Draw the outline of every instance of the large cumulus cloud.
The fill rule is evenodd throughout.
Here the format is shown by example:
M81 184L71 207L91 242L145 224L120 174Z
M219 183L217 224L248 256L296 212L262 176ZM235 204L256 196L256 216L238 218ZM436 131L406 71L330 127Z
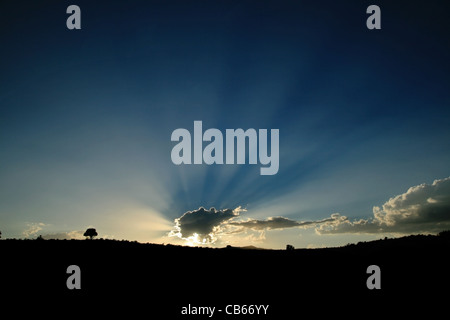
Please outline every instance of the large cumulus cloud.
M421 184L410 188L404 193L391 198L380 207L377 206L373 208L373 217L369 219L361 219L353 222L346 219L339 220L335 223L321 226L316 229L317 233L324 234L351 233L399 233L403 234L416 233L433 233L441 231L445 229L450 229L450 177L448 178L435 180L432 184Z
M220 233L222 224L239 215L241 211L246 211L240 207L234 209L228 209L218 210L214 208L207 209L200 207L199 209L186 212L179 218L175 219L175 228L170 232L169 236L176 236L182 239L189 240L195 243L211 243L215 241L217 233Z

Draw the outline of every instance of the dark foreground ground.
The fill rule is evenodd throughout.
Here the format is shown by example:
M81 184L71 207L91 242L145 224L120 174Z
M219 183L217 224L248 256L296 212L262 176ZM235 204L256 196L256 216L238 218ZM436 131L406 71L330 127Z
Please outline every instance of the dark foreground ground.
M21 319L24 315L43 316L47 318L79 317L104 319L110 317L132 319L207 319L209 315L182 315L180 310L187 305L217 307L213 319L269 319L305 319L313 316L321 319L325 317L366 318L376 315L390 318L393 314L404 317L425 311L429 317L434 315L447 316L449 301L449 265L450 239L447 235L437 236L415 236L362 243L339 248L287 250L257 250L232 248L216 249L155 245L124 241L100 240L0 240L0 285L2 314L10 311ZM226 315L226 305L269 305L268 315ZM378 265L381 269L381 290L369 290L365 283L369 276L366 272L369 265ZM66 273L68 265L78 265L81 270L81 290L69 290L65 283L70 275Z

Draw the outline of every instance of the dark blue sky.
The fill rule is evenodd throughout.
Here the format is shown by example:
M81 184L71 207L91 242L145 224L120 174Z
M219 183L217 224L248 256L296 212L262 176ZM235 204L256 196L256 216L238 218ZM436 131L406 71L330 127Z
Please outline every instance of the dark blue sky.
M450 77L449 4L444 1L413 2L405 1L242 1L8 1L0 3L0 228L5 236L21 237L24 229L40 225L43 233L67 232L95 225L104 235L145 241L155 239L155 230L161 233L185 212L201 206L223 208L247 207L246 217L262 219L281 215L296 220L324 219L336 211L354 219L372 217L372 209L412 186L450 176ZM193 130L193 120L202 120L204 128L280 129L280 170L275 176L259 176L259 165L227 166L174 166L170 159L172 131L178 128ZM366 8L371 4L379 4L382 14L382 30L368 30ZM81 30L68 30L66 9L71 3L81 7ZM301 246L309 243L295 237ZM123 220L137 223L124 226ZM276 245L276 239L266 245Z

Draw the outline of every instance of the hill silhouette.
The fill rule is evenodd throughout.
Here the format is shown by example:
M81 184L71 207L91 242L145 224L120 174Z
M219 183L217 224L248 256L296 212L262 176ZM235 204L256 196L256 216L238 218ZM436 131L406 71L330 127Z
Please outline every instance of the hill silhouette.
M444 232L437 236L420 235L358 243L336 248L281 250L259 250L255 248L199 248L110 240L23 240L5 239L0 241L2 293L27 305L47 306L75 312L90 308L100 313L133 312L147 312L149 316L158 314L171 319L178 318L187 319L180 314L181 306L194 305L224 307L229 304L270 304L269 314L258 318L287 318L309 308L319 308L321 312L330 312L334 309L321 309L324 305L371 310L371 314L390 309L404 315L411 307L427 309L427 312L439 311L441 299L446 298L449 282L449 263L447 258L450 247L450 232ZM81 270L81 290L70 290L65 286L68 275L65 271L69 265L78 265ZM366 272L368 265L378 265L381 269L381 290L368 290L366 284L368 276ZM400 301L410 301L406 308ZM226 315L215 314L216 319Z

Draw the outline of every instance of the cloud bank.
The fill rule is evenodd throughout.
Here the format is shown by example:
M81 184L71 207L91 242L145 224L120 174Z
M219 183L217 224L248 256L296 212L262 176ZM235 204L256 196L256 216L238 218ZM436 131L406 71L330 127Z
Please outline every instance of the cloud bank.
M46 240L52 239L63 240L68 240L75 239L79 240L87 238L83 236L84 232L82 231L71 231L69 232L64 232L54 233L42 235L42 238Z
M347 219L337 220L334 224L323 225L315 230L320 234L359 233L398 233L402 234L421 233L435 233L446 229L450 229L450 177L436 180L431 184L421 184L410 188L404 193L389 199L381 208L377 206L373 207L373 217L369 219L362 219L352 222Z
M330 217L325 219L312 221L299 221L293 220L283 217L270 217L265 220L248 219L247 221L229 222L228 225L236 226L260 231L264 230L283 229L297 227L301 227L306 228L315 226L319 224L325 224L335 222L342 217L338 214L332 214Z
M197 210L189 211L185 213L179 218L175 219L175 227L168 235L172 237L174 236L185 240L193 244L208 244L213 243L221 236L242 233L248 230L259 231L263 232L268 230L292 228L296 227L301 228L316 227L321 224L335 223L339 220L346 219L338 214L333 214L328 218L320 220L310 221L299 221L293 220L283 217L270 217L265 220L250 219L243 221L235 221L240 215L240 213L247 210L242 208L217 210L215 208L207 209L201 207ZM264 237L262 232L259 237Z
M41 238L46 240L53 239L60 240L83 239L87 238L83 236L84 231L78 230L73 231L64 232L48 233L44 233L40 234ZM22 233L25 238L33 238L37 237L40 232L44 230L44 228L51 226L42 222L34 222L32 223L27 223L26 225L27 227Z
M450 228L450 178L436 180L431 184L423 184L409 188L406 192L390 199L380 207L373 207L373 217L351 221L345 216L335 212L329 217L321 220L299 221L280 216L270 217L264 220L252 219L242 220L240 214L247 210L242 208L217 210L213 208L208 210L202 207L196 210L186 212L179 218L175 220L175 226L169 235L183 239L193 244L209 244L213 243L222 236L227 236L239 234L244 234L248 231L259 232L259 240L264 239L266 230L281 230L289 228L315 228L316 233L323 235L328 234L374 234L393 233L402 234L425 233L436 233Z

